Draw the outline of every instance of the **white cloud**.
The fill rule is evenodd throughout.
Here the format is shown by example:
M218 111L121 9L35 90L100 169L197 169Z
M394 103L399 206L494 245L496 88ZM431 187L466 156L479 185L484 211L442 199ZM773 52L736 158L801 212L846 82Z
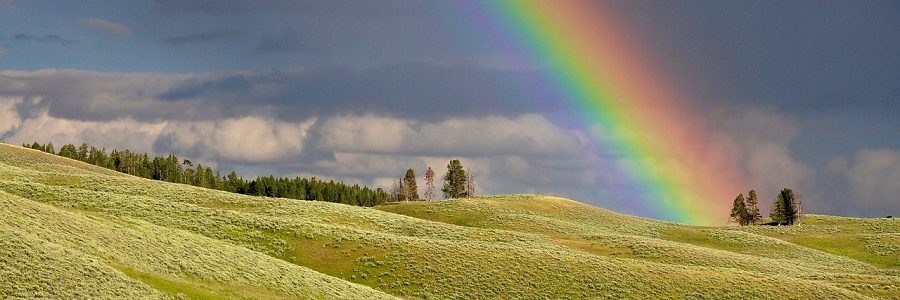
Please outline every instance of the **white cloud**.
M746 189L755 188L760 195L762 210L767 210L770 201L781 188L788 187L804 194L812 193L816 186L816 172L791 154L790 145L801 132L800 124L794 117L770 108L747 106L718 108L711 116L711 125L714 126L715 138L722 145L724 153L728 153L737 163L732 162L733 166L740 168L739 173L748 185Z
M79 23L90 27L103 32L110 34L122 36L126 35L130 35L131 31L129 28L121 24L107 20L95 18L88 18L84 19L79 19Z
M855 207L854 210L862 212L868 215L900 214L900 151L885 149L864 149L856 152L851 162L842 170L852 192L847 196L851 198L843 200L852 202Z
M21 119L17 111L16 112L16 107L24 100L20 97L0 97L0 137L16 127L20 125Z
M166 149L181 153L189 153L194 156L214 160L223 160L235 162L257 163L276 162L299 156L303 149L303 145L310 128L316 120L312 119L301 122L282 122L255 116L225 119L217 121L185 122L169 122L161 134L160 139L164 141Z
M341 152L411 154L426 156L439 156L458 155L462 156L515 154L522 155L562 155L576 153L583 145L583 135L575 130L565 130L537 114L523 114L515 117L489 116L485 117L453 118L435 122L408 120L370 115L337 117L325 121L319 130L322 137L319 146Z
M43 143L48 142L53 142L59 145L68 143L79 144L83 142L93 145L111 148L126 148L137 151L151 151L153 142L165 126L165 122L143 123L128 119L122 119L107 121L83 121L63 119L50 116L45 108L34 117L23 119L9 140L16 143L30 143L36 141Z

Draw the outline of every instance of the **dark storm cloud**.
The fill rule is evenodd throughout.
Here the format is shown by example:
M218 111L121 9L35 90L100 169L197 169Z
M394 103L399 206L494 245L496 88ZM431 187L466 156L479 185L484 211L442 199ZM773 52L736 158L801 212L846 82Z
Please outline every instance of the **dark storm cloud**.
M12 36L12 42L33 42L50 43L54 43L62 45L70 45L78 42L77 40L67 39L55 34L37 35L28 34L24 33L19 33Z
M465 66L450 66L418 62L411 62L358 70L341 67L326 67L298 72L279 72L242 74L205 80L189 81L162 94L160 98L170 101L198 101L213 100L220 105L239 109L243 106L277 106L282 117L302 115L334 114L338 112L370 112L416 118L416 119L495 114L511 115L538 110L553 111L559 103L552 103L533 81L533 75L527 71L511 71L489 70Z
M299 33L294 30L286 29L277 34L267 34L263 35L257 48L258 51L262 53L288 53L311 52L314 50L302 42Z
M690 76L675 75L695 86L716 94L706 101L760 102L781 107L792 112L799 112L822 109L868 106L900 110L897 99L900 94L900 54L900 2L892 1L849 2L845 1L764 1L682 1L678 2L634 1L615 2L619 12L627 14L633 35L642 39L648 48L665 50L652 53L660 56L659 63L666 64L670 70L689 71Z
M224 41L235 40L244 36L245 32L233 29L228 29L224 30L218 30L194 33L184 35L168 37L161 40L162 42L171 45L180 45L196 43L202 43Z
M427 3L407 0L383 0L349 1L309 0L203 0L191 1L169 0L155 0L155 10L166 13L178 13L224 15L235 15L259 13L290 13L371 16L380 17L413 12L419 12Z
M204 120L253 114L269 116L282 120L296 120L316 116L327 116L345 113L373 113L420 120L470 116L501 115L509 116L538 111L549 113L559 110L562 103L556 101L536 82L533 71L485 69L466 65L448 65L420 62L407 62L358 70L346 67L322 67L305 70L251 71L171 75L155 73L109 73L63 70L48 70L36 72L8 72L0 74L0 95L40 98L52 116L76 120L110 120L127 117L139 120Z

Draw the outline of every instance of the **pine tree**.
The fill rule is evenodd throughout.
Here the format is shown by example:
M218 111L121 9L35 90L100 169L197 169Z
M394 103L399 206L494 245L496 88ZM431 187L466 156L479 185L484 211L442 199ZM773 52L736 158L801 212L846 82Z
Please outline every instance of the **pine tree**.
M425 173L425 180L426 188L425 192L424 197L429 200L432 200L434 195L434 172L431 167L427 167L427 169Z
M772 212L769 214L773 221L779 224L790 225L794 224L797 217L797 208L793 191L787 188L783 188L778 194L773 204Z
M787 225L792 225L796 222L798 214L796 198L794 192L790 189L784 188L779 194L782 199L783 203L784 214L784 220Z
M64 157L74 159L78 158L77 157L77 148L72 144L67 144L63 146L62 146L60 150L58 155Z
M781 198L781 194L779 193L776 198L773 202L770 211L770 218L774 223L779 224L783 224L784 220L784 215L783 202Z
M757 194L755 190L751 189L746 200L746 209L748 217L748 224L755 224L762 219L758 206L758 201Z
M412 201L419 199L417 188L416 177L414 170L411 168L406 171L404 178L404 186L406 193L406 201Z
M455 159L450 161L447 167L447 172L444 177L445 182L442 191L444 194L444 198L460 198L466 196L466 180L467 178L465 170L459 160Z
M747 224L747 211L745 201L743 194L739 194L734 200L730 216L730 220L735 222L742 226Z
M77 159L82 161L86 161L88 157L88 155L89 149L87 144L86 143L82 143L77 152Z

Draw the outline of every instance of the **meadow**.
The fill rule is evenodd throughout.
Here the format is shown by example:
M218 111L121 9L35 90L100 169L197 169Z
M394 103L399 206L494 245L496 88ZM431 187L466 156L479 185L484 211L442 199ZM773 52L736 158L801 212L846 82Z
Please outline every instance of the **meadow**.
M900 222L896 219L869 219L808 215L800 225L787 227L751 226L696 227L625 215L567 199L535 195L507 195L453 200L392 203L371 208L324 202L248 196L179 184L148 180L22 147L0 144L0 298L255 299L474 299L497 298L544 299L548 298L771 299L900 299Z

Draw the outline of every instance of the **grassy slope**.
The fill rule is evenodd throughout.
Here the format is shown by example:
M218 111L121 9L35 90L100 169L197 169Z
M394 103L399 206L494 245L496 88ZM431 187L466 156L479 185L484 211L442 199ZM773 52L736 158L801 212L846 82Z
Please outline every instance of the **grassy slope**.
M136 178L15 146L0 145L0 298L12 297L167 298L180 294L192 298L387 298L394 296L417 298L571 298L582 297L615 298L638 295L660 298L832 298L900 297L900 276L897 265L897 221L815 218L832 222L818 227L841 231L840 242L852 242L865 250L847 254L830 248L826 235L816 229L720 228L685 227L622 215L563 199L525 196L389 205L374 209L328 203L258 198ZM857 230L856 222L868 222Z
M798 279L810 280L854 291L867 296L895 299L900 299L900 222L896 219L863 219L813 215L807 216L802 225L787 227L752 226L746 227L702 227L686 226L627 216L570 200L552 197L521 195L433 202L410 202L380 206L381 210L468 227L487 228L539 234L552 238L552 243L600 256L632 259L676 265L728 268L757 273L756 277L785 275Z

